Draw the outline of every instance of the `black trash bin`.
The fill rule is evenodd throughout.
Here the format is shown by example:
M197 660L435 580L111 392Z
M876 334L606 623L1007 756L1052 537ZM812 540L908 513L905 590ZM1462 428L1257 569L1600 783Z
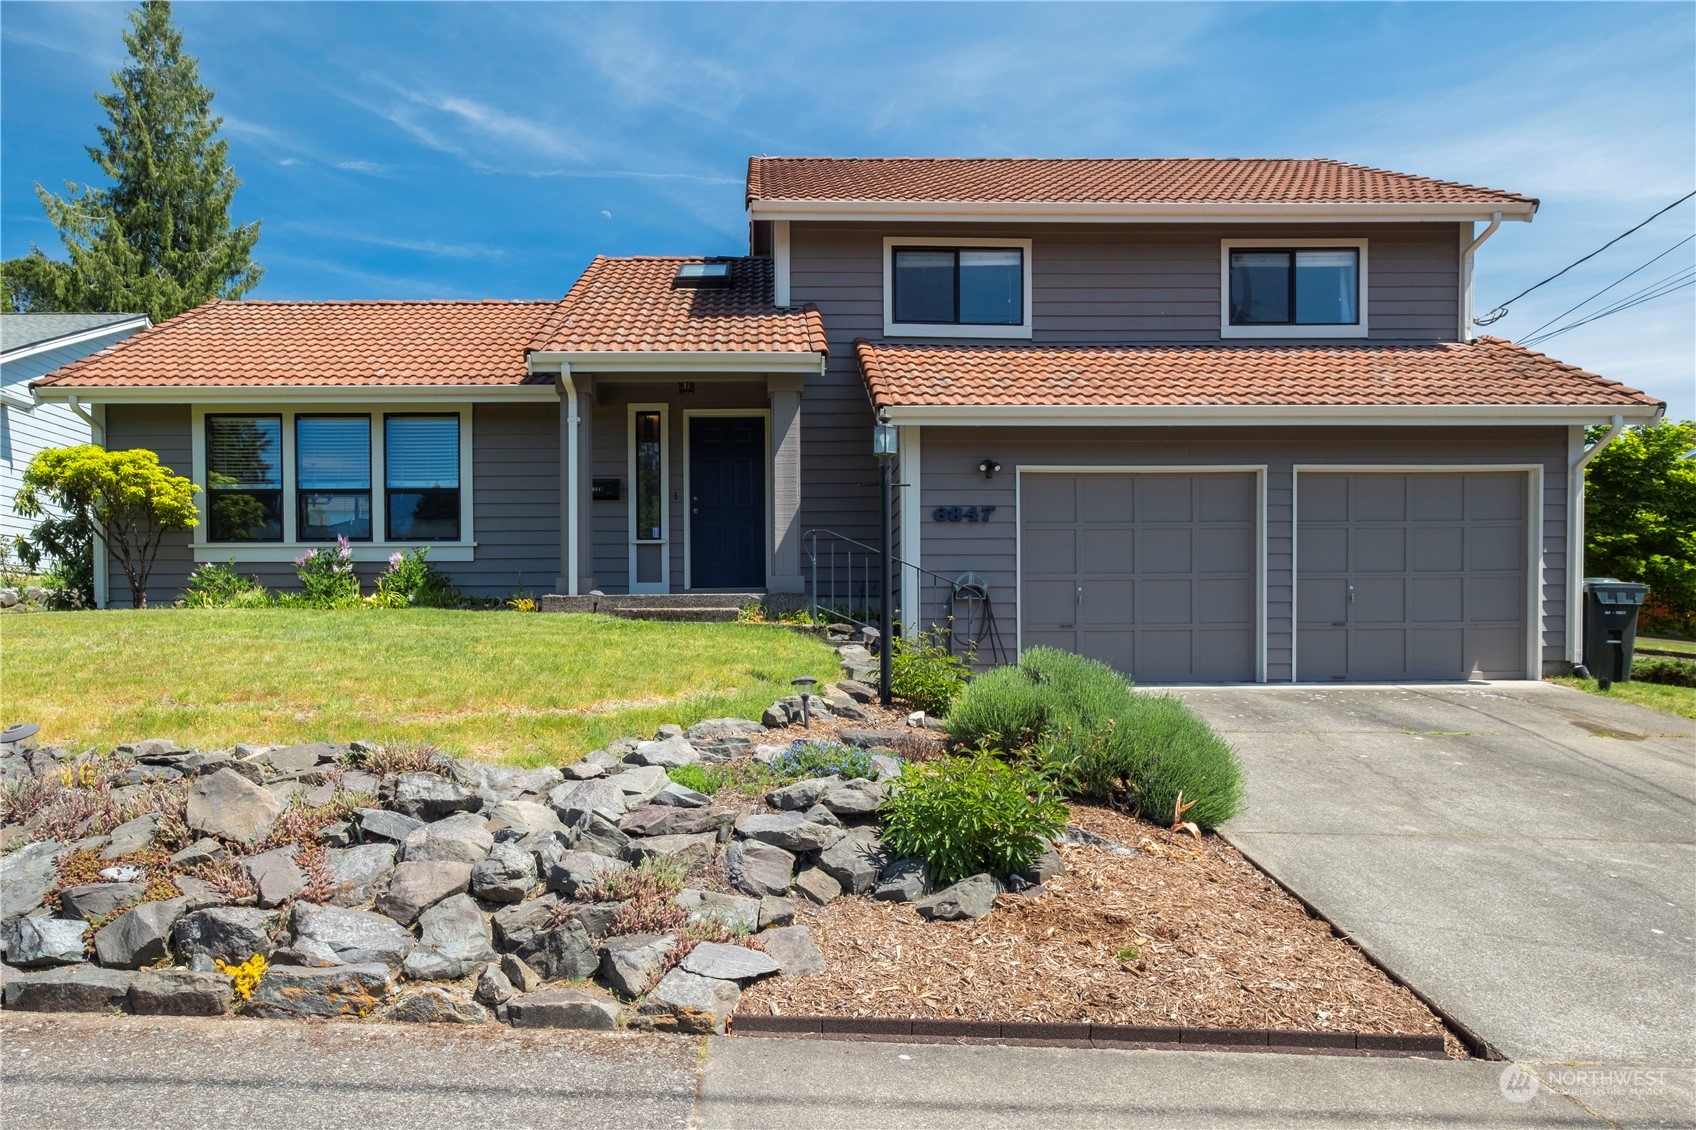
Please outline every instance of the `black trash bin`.
M1638 613L1648 591L1645 585L1608 578L1585 578L1583 665L1589 676L1596 679L1600 688L1605 690L1614 682L1630 681Z

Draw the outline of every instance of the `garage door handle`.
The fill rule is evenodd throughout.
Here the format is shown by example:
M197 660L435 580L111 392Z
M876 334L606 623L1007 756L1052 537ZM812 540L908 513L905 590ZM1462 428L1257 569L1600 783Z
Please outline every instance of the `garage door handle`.
M1351 584L1347 587L1347 601L1351 604L1355 601L1355 586Z

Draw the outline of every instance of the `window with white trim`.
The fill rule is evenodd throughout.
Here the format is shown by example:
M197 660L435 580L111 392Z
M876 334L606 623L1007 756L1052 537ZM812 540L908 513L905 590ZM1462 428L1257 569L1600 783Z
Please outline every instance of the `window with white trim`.
M1228 240L1222 245L1222 336L1342 337L1366 335L1366 241L1320 240L1316 241Z
M967 337L1030 337L1031 240L972 240L889 237L885 239L884 290L885 333L891 335Z
M342 536L353 542L372 540L371 425L369 416L334 416L298 415L295 420L297 535L299 541L330 541Z

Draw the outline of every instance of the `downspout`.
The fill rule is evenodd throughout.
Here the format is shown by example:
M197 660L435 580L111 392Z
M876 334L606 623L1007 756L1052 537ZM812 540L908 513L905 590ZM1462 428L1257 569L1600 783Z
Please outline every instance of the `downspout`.
M581 425L578 394L567 362L560 362L560 380L567 399L567 441L570 449L567 467L567 560L564 564L567 571L567 596L577 596L580 585L580 537L579 514L580 505L579 430Z
M1570 462L1568 487L1569 511L1567 630L1566 658L1576 667L1582 663L1583 589L1585 530L1585 467L1623 431L1626 425L1622 415L1613 415L1609 429L1600 440L1584 449Z
M67 405L72 412L89 424L91 432L91 438L96 445L104 446L104 429L98 420L86 409L82 406L77 395L70 395L67 399Z
M93 555L95 559L94 576L94 586L95 608L105 609L109 602L109 565L106 541L102 530L96 529L94 533ZM75 394L68 396L66 403L70 410L89 425L91 438L94 443L103 448L105 444L105 430L102 423L80 403L79 398Z
M1497 231L1502 222L1502 212L1493 212L1489 225L1463 250L1461 267L1462 277L1462 304L1458 340L1464 342L1471 340L1473 300L1474 253Z

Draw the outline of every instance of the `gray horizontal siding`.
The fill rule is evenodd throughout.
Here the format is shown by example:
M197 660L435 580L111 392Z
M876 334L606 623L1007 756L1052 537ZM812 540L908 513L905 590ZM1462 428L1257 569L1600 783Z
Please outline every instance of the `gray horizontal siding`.
M192 477L191 417L189 405L112 405L105 410L106 449L110 450L147 449L157 454L162 465L179 476ZM148 603L161 606L176 599L194 565L188 530L163 535L147 587ZM116 560L108 560L108 585L109 605L114 608L131 607L131 588Z
M1477 429L1153 428L928 428L923 428L921 502L922 566L951 577L970 570L985 576L1008 648L1016 646L1017 620L1016 539L1017 466L1158 466L1267 465L1267 678L1286 682L1291 676L1293 564L1293 466L1322 463L1395 465L1540 464L1543 468L1543 518L1542 660L1554 664L1563 658L1566 623L1566 430L1562 428ZM929 512L937 506L998 506L989 524L933 523ZM937 594L929 591L919 619L927 625L946 615ZM986 455L1000 461L1004 471L988 482L975 468Z

